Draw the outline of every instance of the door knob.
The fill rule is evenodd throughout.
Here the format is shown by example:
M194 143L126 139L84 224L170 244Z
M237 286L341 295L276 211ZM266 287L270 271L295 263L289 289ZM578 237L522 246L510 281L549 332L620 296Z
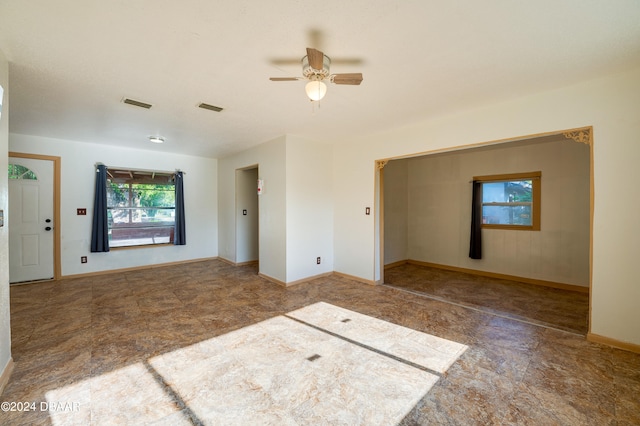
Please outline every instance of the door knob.
M45 228L46 231L51 231L52 229L52 228L48 226L46 227Z
M45 221L46 223L50 223L51 221L51 219L46 219Z

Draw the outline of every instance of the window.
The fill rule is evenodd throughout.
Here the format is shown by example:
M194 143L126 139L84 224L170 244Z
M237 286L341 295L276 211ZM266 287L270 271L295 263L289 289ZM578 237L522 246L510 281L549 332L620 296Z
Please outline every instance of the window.
M8 164L8 175L9 179L37 180L36 174L25 166L13 164Z
M482 228L533 230L540 230L540 193L541 172L499 175L474 177L474 181L480 181L482 185Z
M175 215L175 185L172 174L164 173L115 169L108 169L107 188L107 209L109 240L109 247L119 247L173 243L174 237Z

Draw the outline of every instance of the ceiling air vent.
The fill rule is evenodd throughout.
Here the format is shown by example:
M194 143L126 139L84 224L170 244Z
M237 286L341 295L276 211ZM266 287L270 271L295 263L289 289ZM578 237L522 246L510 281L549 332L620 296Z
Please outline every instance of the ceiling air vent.
M197 106L200 108L209 110L217 112L219 112L223 110L223 108L219 107L204 103L201 103Z
M127 104L143 108L148 109L149 109L153 106L150 104L139 101L133 100L128 98L124 98L123 101L126 105Z

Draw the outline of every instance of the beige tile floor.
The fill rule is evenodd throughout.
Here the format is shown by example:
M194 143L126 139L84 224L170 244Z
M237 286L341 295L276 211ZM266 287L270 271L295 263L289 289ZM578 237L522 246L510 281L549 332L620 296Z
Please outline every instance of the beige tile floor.
M400 424L504 424L627 425L640 424L640 355L587 342L582 335L533 324L386 286L368 286L335 275L285 289L258 277L254 267L234 267L215 260L178 266L11 287L12 351L16 367L0 401L36 402L35 412L0 412L0 425L88 424L292 424L394 424L401 417ZM430 345L428 335L468 347L442 372L401 362L383 352L393 346L383 341L377 352L371 329L388 327L377 320L401 326L401 333L419 332ZM366 325L361 332L335 329L342 326L317 315L317 307L350 311ZM326 351L317 361L288 357L278 369L271 365L296 350L301 354ZM374 403L399 394L408 395L388 405ZM40 410L41 403L57 403L52 410ZM353 409L366 401L370 402L368 411ZM387 381L396 392L384 395ZM301 365L316 369L316 375L306 372ZM246 373L257 379L247 382ZM332 360L330 369L321 366ZM325 411L334 417L321 417Z

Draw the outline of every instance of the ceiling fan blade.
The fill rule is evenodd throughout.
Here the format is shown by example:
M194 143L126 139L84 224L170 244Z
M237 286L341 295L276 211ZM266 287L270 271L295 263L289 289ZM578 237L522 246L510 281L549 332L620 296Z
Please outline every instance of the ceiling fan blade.
M342 74L335 74L331 76L331 81L336 84L355 85L359 85L363 80L362 73L344 73Z
M309 64L313 69L318 70L323 70L324 55L321 51L311 48L307 48L307 53Z
M270 80L273 81L296 81L300 79L301 78L295 77L271 77Z

